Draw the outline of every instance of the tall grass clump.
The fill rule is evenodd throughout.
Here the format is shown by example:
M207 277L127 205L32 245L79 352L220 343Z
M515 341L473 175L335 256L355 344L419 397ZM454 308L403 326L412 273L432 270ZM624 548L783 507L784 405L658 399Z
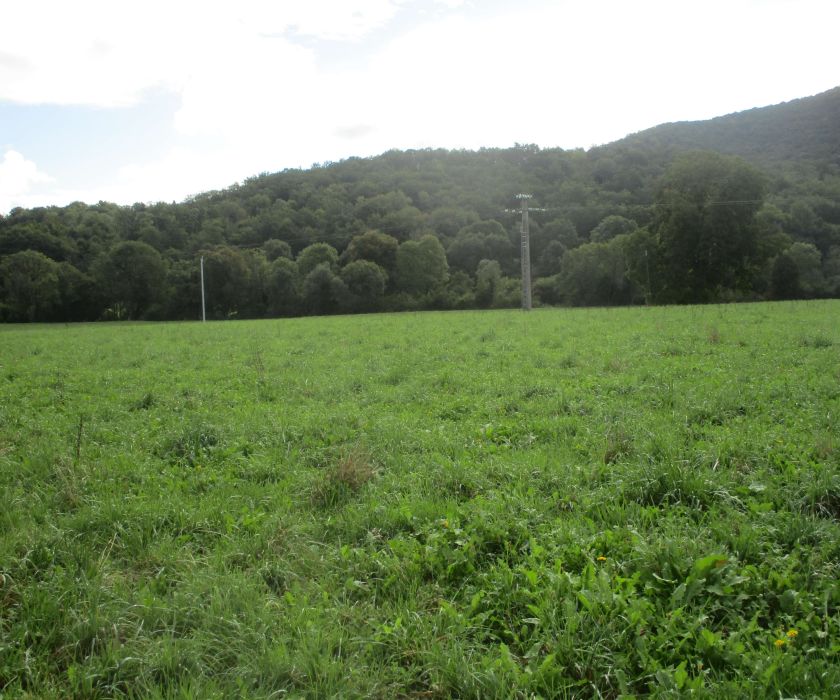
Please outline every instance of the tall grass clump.
M332 507L343 504L360 491L374 476L376 471L366 450L358 446L354 446L348 449L319 476L312 490L312 499L315 504L322 507Z

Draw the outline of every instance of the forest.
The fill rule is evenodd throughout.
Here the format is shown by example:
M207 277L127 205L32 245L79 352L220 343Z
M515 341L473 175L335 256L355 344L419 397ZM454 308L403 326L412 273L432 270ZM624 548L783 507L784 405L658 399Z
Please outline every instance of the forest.
M840 87L818 96L702 122L663 125L584 152L525 145L469 151L426 150L400 151L256 176L221 191L202 193L180 203L88 204L13 210L0 218L0 320L8 322L55 322L137 319L160 320L199 319L201 312L200 261L203 257L208 319L253 318L381 311L517 307L520 302L520 218L516 194L531 193L530 248L535 304L589 306L840 297Z

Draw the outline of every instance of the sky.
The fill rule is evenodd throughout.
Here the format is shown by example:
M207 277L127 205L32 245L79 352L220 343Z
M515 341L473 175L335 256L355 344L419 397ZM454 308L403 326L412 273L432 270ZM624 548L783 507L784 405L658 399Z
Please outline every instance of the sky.
M840 20L838 0L339 0L0 0L0 215L17 208L71 203L180 201L200 192L227 187L261 173L378 154L391 149L508 147L518 143L560 148L588 148L664 122L704 119L812 95L840 85L836 35Z

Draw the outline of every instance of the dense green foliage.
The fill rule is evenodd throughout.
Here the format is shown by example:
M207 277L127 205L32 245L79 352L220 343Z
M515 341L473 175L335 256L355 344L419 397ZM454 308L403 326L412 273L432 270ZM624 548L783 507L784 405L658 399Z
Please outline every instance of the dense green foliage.
M0 329L0 675L0 694L10 697L594 698L649 693L659 697L840 697L840 373L837 301L747 305L405 314L229 323L11 326ZM493 264L482 266L483 280L498 278ZM327 261L310 272L333 275Z
M182 203L122 206L105 203L15 210L0 219L0 320L192 319L200 316L199 257L205 256L208 309L212 318L338 313L382 309L486 307L488 296L478 274L487 261L498 263L504 293L491 295L491 306L517 306L514 278L519 275L519 220L514 197L517 192L534 193L531 254L538 303L617 304L840 296L840 88L816 97L700 123L663 126L587 152L520 146L471 152L434 150L399 152L259 176L223 191L203 194Z

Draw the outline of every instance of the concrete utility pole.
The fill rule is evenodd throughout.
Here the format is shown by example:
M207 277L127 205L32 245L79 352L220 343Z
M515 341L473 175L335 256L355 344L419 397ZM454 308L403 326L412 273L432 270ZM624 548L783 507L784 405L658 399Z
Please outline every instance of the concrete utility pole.
M206 322L205 305L204 275L204 256L201 256L200 261L200 269L201 291L202 318L202 322Z
M522 285L522 311L530 311L532 307L531 282L530 257L528 206L528 201L533 196L529 194L519 194L515 197L521 201L522 222L521 227L521 263Z

